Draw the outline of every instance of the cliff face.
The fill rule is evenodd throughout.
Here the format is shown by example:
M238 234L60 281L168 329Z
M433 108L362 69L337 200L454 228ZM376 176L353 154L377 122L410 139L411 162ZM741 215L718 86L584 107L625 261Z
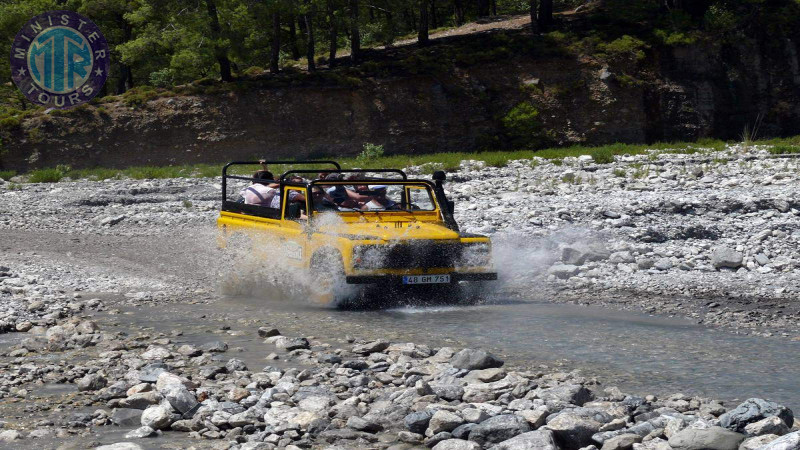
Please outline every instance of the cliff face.
M537 109L536 127L541 143L558 144L691 140L704 137L739 138L745 125L761 121L760 135L800 134L800 72L797 43L787 40L765 49L759 42L746 42L721 50L713 46L666 47L648 52L647 60L635 66L600 63L592 58L563 56L542 58L519 55L491 63L452 68L444 74L365 78L357 88L336 86L261 88L210 95L179 96L152 100L134 108L120 102L88 107L65 114L43 114L26 119L20 126L5 131L0 168L21 171L64 164L77 168L98 166L113 167L223 161L255 157L292 158L357 154L365 141L384 145L387 153L417 153L478 150L512 145L507 122L503 120L515 106L526 103Z

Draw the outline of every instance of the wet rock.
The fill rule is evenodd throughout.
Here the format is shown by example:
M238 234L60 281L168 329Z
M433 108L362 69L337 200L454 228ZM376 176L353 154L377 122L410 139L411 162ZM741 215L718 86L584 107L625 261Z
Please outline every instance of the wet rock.
M728 247L718 247L713 250L711 257L711 263L715 269L728 268L735 269L741 267L743 260L743 255L739 252Z
M549 430L537 430L524 433L507 440L501 442L489 448L489 450L560 450L555 440L553 432Z
M552 430L560 442L563 442L566 447L572 449L577 449L593 444L592 436L599 431L602 424L594 419L581 416L581 415L569 412L564 412L547 422L546 428Z
M429 422L428 429L425 434L429 436L437 434L444 431L448 432L452 431L465 421L458 414L445 410L439 410L434 413Z
M432 448L435 450L480 450L481 446L476 443L467 440L457 439L447 439L439 442Z
M101 389L106 386L107 382L106 378L99 374L88 374L78 380L76 384L79 391L95 391Z
M576 275L580 270L579 266L568 264L555 264L548 269L548 273L560 279L568 279Z
M754 423L768 417L775 416L780 418L787 426L791 426L795 420L791 410L774 402L767 401L759 398L751 398L740 404L735 408L719 417L720 426L738 432L743 432L748 424Z
M485 446L502 442L512 438L520 434L530 431L530 427L526 420L516 415L505 414L492 417L477 425L470 433L469 439Z
M146 426L141 427L127 433L124 437L127 439L134 438L143 438L154 437L159 434L153 428Z
M408 431L399 431L398 434L398 439L400 442L412 444L421 444L425 437L421 434L415 433Z
M186 344L178 347L177 352L182 355L188 357L194 357L202 355L202 350L192 345Z
M751 423L745 426L744 431L749 436L758 436L770 434L781 436L787 434L790 430L784 421L780 418L776 416L771 416L757 422Z
M111 417L111 421L116 425L124 427L128 427L138 425L141 423L141 418L143 410L139 409L123 408L117 408L113 410Z
M182 384L173 383L167 385L159 391L164 398L168 401L173 408L182 414L188 411L198 403L194 395Z
M353 347L353 353L365 355L377 352L381 352L385 350L389 347L390 343L386 341L382 340L376 340L365 344L357 345Z
M301 349L307 349L311 347L307 339L302 337L289 338L281 336L275 342L276 347L287 351L291 351Z
M451 361L451 365L456 368L470 370L477 370L501 367L504 363L503 361L491 354L483 350L463 349L454 355Z
M143 448L135 443L127 442L120 442L118 443L114 443L112 444L95 447L95 450L143 450Z
M676 450L737 450L739 446L745 438L745 435L731 431L721 427L711 427L706 429L688 428L671 437L668 441L669 445Z
M171 416L167 408L160 406L151 406L142 412L141 419L141 425L150 427L156 430L162 430L168 428L171 422Z
M219 353L228 351L228 346L225 342L221 341L212 341L201 346L202 351L207 352Z
M260 327L258 330L258 336L264 338L276 336L279 336L280 334L279 330L275 328L269 327Z
M413 412L404 417L404 424L407 429L413 433L420 434L424 434L427 428L433 414L429 411L420 411L416 412Z

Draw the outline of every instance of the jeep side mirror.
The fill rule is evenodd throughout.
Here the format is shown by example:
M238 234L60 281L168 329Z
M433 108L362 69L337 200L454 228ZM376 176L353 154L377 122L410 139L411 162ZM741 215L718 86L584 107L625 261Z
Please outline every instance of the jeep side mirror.
M290 203L286 206L285 215L285 219L296 220L300 218L301 214L301 203Z

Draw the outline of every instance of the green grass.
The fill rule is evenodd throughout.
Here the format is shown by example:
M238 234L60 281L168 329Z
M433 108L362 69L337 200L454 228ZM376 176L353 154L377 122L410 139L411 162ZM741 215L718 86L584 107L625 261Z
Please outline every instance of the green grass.
M13 177L17 174L16 171L10 170L2 170L4 171L0 171L0 179L7 180L8 180Z
M650 151L672 154L712 153L725 149L726 143L719 140L706 139L691 143L682 142L643 144L626 144L618 143L601 146L575 146L537 150L491 151L481 152L450 152L414 155L383 155L378 151L372 152L369 158L359 156L344 158L333 157L320 159L335 159L345 168L356 167L368 169L381 168L403 168L413 166L423 166L422 173L429 174L438 169L450 171L458 169L462 160L472 160L483 161L488 167L503 167L513 160L528 160L538 157L560 166L564 158L590 154L597 164L607 164L613 162L615 156L628 155L649 155L655 160L657 155ZM219 177L223 164L195 164L189 165L155 166L139 166L122 169L96 168L86 169L73 169L63 166L57 168L40 169L27 174L29 182L56 182L64 178L97 180L114 179L141 179ZM795 137L758 141L752 144L771 146L770 152L774 154L800 153L800 136ZM247 175L257 170L258 166L235 166L227 173L242 175ZM268 167L276 176L292 168L287 165ZM639 170L633 173L634 177L646 176L647 170ZM14 176L13 171L0 172L0 178Z

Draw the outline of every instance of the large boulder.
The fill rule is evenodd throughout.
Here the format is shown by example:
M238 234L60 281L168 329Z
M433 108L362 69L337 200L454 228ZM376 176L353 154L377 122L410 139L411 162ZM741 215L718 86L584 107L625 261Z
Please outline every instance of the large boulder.
M489 450L560 450L555 440L553 432L549 430L537 430L524 433L512 438L501 442L489 448Z
M171 415L167 408L162 406L152 406L143 411L141 418L141 425L150 427L156 430L162 430L168 428L171 422Z
M427 435L431 436L444 431L451 432L460 425L464 423L463 418L457 414L446 410L438 410L432 416L429 423Z
M553 431L558 441L567 449L579 449L593 444L592 436L600 430L602 424L590 417L588 417L568 411L560 414L548 422L546 427Z
M706 429L688 428L672 436L668 441L669 445L675 450L738 450L739 445L743 442L746 436L720 427L711 427Z
M726 268L736 269L742 266L743 258L742 253L728 247L717 247L712 251L711 260L712 265L717 269Z
M777 439L781 437L777 435L766 434L768 435L763 435L749 438L743 441L740 445L738 450L756 450L767 445L768 444Z
M746 425L744 430L748 436L758 436L772 434L781 436L787 434L791 429L786 425L782 419L776 416L771 416L756 422Z
M508 414L502 414L490 418L482 422L472 429L469 435L469 440L474 441L484 446L495 444L505 441L523 433L531 431L530 426L526 420L519 416Z
M738 432L744 432L746 426L772 416L776 416L782 420L787 426L791 427L794 421L794 417L791 410L774 402L767 401L759 398L751 398L740 404L735 408L719 417L720 426Z
M432 417L432 413L429 411L420 411L416 412L413 412L404 417L404 424L408 430L414 433L419 434L424 434Z
M505 362L491 354L483 350L468 349L464 349L454 355L450 363L456 368L470 370L477 370L501 367Z

